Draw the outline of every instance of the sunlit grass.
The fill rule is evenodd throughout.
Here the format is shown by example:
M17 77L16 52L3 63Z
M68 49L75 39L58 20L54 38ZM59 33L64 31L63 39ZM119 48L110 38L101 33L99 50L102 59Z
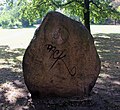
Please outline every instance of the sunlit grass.
M9 45L11 49L12 48L26 48L29 44L29 43L31 40L33 36L36 29L37 28L24 28L22 29L0 29L0 45ZM118 25L91 25L91 32L92 34L103 33L107 33L105 34L112 33L120 33L120 26ZM99 36L102 37L108 38L108 36Z
M16 48L26 48L28 45L34 34L35 28L29 28L31 29L25 28L23 29L0 29L0 45L7 45L11 48L13 49Z
M119 33L120 35L120 25L91 25L91 32L92 34L103 33L109 34L112 33Z

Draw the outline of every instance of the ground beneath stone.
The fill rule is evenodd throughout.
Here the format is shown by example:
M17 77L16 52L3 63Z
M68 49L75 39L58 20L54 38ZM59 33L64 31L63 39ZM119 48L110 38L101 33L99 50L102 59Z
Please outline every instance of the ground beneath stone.
M25 86L22 71L22 65L21 67L22 59L23 55L25 51L25 49L21 48L12 49L7 45L0 45L0 110L120 110L120 34L94 34L95 44L98 52L101 59L101 72L94 88L89 97L85 97L82 101L79 97L61 98L49 98L32 100L30 94Z

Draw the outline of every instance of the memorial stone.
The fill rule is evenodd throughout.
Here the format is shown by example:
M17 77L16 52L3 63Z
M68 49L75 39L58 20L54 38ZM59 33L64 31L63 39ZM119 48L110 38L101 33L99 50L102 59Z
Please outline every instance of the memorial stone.
M64 97L73 96L77 96L84 97L84 96L89 94L95 84L95 83L100 72L100 60L95 47L93 38L92 36L82 23L75 21L68 17L58 12L49 12L45 17L43 21L36 31L35 32L34 36L25 52L23 60L23 73L25 82L28 88L28 89L33 96L35 95L39 95L40 97L49 96L60 96Z

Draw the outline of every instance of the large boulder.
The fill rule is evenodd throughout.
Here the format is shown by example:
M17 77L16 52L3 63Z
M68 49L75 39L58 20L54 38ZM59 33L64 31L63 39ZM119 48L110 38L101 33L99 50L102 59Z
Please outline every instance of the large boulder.
M33 38L25 52L23 60L23 73L26 85L27 85L28 89L33 96L36 95L43 96L54 96L52 95L65 97L70 96L77 96L82 97L90 93L90 92L95 84L97 78L100 72L100 60L95 47L93 38L92 36L85 27L79 22L73 20L57 12L51 12L47 14L42 23L38 28L35 33Z

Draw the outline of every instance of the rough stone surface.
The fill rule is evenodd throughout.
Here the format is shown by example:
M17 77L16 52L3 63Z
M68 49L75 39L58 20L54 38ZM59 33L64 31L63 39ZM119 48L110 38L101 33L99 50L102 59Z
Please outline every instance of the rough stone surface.
M100 60L95 48L93 38L92 36L84 26L79 22L73 20L57 12L51 12L46 15L41 25L36 31L33 38L28 47L26 50L23 60L23 71L25 82L28 88L32 95L49 96L61 96L65 97L70 96L78 96L82 97L89 94L93 87L99 74L100 70Z

